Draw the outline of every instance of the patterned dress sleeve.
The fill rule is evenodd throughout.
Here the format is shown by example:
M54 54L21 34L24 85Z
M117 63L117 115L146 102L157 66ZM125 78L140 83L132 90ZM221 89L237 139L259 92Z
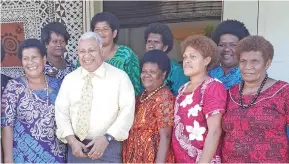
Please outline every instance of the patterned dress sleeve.
M206 119L211 116L217 114L221 113L224 114L225 112L227 96L227 92L224 86L221 82L213 81L215 82L210 83L208 87L205 90L203 100L203 106L204 104L203 111L206 118Z
M2 97L1 108L1 127L10 126L14 126L14 122L16 118L17 112L17 107L19 96L20 92L21 94L22 87L19 87L19 83L15 80L10 80L7 85L5 89Z
M162 128L168 127L172 127L174 124L174 109L175 97L167 92L163 92L161 95L161 96L157 101L158 104L159 102L158 109L156 110L156 114L158 130Z
M140 69L138 57L135 54L131 49L127 48L127 50L126 52L130 54L126 61L125 60L124 70L128 75L133 85L135 92L135 96L139 95L143 90L140 80Z

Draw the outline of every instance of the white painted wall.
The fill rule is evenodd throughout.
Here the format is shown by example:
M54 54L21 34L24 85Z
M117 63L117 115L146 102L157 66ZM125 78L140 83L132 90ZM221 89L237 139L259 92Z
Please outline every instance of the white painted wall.
M263 36L267 39L273 44L275 53L272 64L268 71L268 72L271 77L289 82L289 18L288 20L289 12L289 1L259 1L259 23L258 34Z
M257 33L257 26L258 6L258 1L231 1L225 0L223 3L223 20L231 19L235 19L240 21L244 23L248 29L250 33L251 34L256 35Z
M236 19L244 22L246 26L249 30L252 35L257 34L263 36L273 44L275 52L272 64L268 71L269 76L278 80L283 80L289 82L289 21L288 17L289 13L289 1L263 1L224 1L223 20L230 19Z

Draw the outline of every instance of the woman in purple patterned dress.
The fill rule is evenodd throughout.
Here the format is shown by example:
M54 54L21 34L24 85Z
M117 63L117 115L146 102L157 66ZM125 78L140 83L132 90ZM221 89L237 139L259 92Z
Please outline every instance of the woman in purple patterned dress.
M44 66L46 61L45 48L38 39L27 39L20 44L18 55L24 69L25 75L23 76L9 81L4 91L2 99L1 116L1 125L3 132L2 137L3 141L4 163L65 163L66 146L59 141L56 136L56 126L54 117L54 103L61 84L61 80L44 75Z

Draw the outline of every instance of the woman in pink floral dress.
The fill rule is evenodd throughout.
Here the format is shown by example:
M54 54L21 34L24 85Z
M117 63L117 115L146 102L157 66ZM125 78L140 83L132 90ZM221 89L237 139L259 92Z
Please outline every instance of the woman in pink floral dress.
M190 77L190 81L182 86L176 99L175 107L173 136L172 141L173 148L176 162L181 163L221 163L220 152L220 139L222 132L221 123L222 115L225 111L227 93L223 84L218 80L208 76L207 70L217 64L216 48L217 48L216 44L210 39L204 36L190 36L182 43L183 63L184 71L185 75Z

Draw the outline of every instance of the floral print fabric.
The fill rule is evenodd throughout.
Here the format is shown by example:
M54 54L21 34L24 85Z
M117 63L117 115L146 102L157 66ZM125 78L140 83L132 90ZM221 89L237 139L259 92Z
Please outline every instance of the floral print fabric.
M211 116L216 114L225 113L225 110L227 94L226 90L223 84L219 80L208 77L205 81L192 92L184 92L185 89L189 82L180 88L179 94L176 99L174 110L174 126L172 140L173 149L176 162L181 163L194 163L198 162L201 156L205 141L208 131L207 119ZM220 150L219 146L211 162L214 163L221 163Z

